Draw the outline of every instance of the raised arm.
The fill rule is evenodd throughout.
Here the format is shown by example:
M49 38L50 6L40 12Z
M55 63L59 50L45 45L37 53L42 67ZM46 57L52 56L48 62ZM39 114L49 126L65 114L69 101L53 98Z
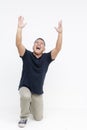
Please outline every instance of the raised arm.
M56 31L57 31L58 35L55 48L51 51L51 55L52 59L55 59L59 52L60 52L62 45L62 30L63 32L62 25L62 21L59 21L58 26L59 27L55 27Z
M22 29L24 28L26 24L24 24L24 19L21 15L18 19L18 24L16 36L16 45L18 49L19 55L22 56L23 56L25 52L25 48L23 44L22 43Z

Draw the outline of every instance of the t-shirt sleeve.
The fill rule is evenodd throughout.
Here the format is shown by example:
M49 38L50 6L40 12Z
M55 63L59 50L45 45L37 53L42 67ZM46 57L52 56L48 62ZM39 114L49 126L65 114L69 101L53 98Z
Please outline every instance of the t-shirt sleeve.
M47 61L50 63L55 60L53 59L52 59L51 55L51 51L47 53Z
M26 49L24 55L22 56L20 56L20 58L25 59L25 58L28 54L29 51Z

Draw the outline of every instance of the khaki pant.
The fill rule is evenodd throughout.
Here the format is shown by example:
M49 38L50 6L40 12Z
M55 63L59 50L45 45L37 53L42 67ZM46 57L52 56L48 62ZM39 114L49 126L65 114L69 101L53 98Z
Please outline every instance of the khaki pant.
M41 120L43 117L43 95L41 94L42 95L32 94L28 88L26 87L21 87L19 91L20 97L20 105L21 111L20 118L26 118L24 119L28 118L30 113L32 114L35 120Z

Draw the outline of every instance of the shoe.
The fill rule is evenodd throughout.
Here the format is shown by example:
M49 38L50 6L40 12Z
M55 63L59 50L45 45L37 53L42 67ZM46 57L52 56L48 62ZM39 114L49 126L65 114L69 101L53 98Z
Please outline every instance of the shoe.
M27 123L27 119L22 119L18 122L18 126L21 128L25 127Z

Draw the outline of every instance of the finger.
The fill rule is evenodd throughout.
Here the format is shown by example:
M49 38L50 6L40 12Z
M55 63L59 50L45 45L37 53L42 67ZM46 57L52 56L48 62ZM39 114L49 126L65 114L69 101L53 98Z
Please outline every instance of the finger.
M27 24L28 23L24 23L23 27L25 27Z
M56 27L54 27L57 32L58 32L58 28Z
M22 20L22 16L19 16L18 19L20 22Z
M62 26L62 20L60 20L58 24L60 26Z
M62 19L61 20L60 18L59 23L62 23Z
M58 29L56 27L53 28Z
M18 19L22 21L24 20L24 17L23 16L19 16L19 18Z
M61 24L62 22L62 20L60 20L59 19L58 24Z

